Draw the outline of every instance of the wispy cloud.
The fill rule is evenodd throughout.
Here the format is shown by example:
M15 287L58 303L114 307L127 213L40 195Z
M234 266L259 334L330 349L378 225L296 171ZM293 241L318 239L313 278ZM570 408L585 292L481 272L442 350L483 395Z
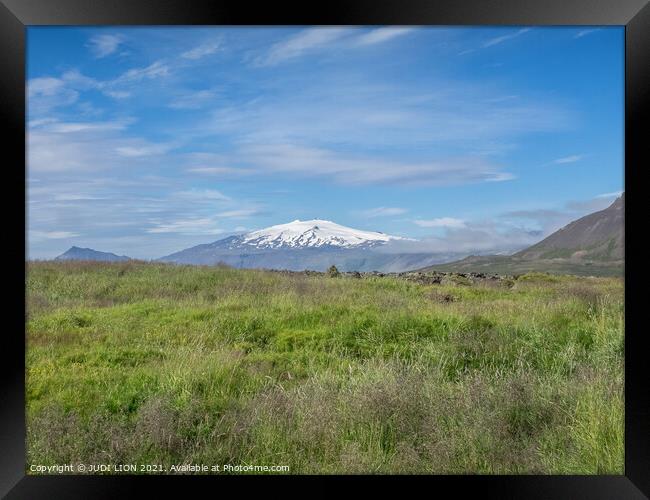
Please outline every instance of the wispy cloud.
M573 38L576 39L578 39L595 32L599 31L598 27L593 29L588 29L582 30L576 33Z
M256 58L254 62L259 66L271 66L298 58L302 56L340 43L346 48L368 46L380 44L411 33L416 28L391 26L387 27L376 28L369 31L359 33L359 28L346 27L342 28L334 27L316 27L306 29L275 44L263 55Z
M414 28L410 27L385 27L374 29L357 37L357 43L361 45L372 45L382 43L413 32Z
M181 191L173 194L176 197L181 198L185 200L194 202L201 201L215 201L213 200L227 201L231 199L219 191L212 189L190 189L192 190Z
M120 156L128 158L138 158L158 156L163 155L175 147L175 143L151 143L147 141L137 141L140 143L115 147L115 152Z
M263 66L269 66L300 57L304 54L321 48L328 45L337 40L354 33L354 29L350 28L333 28L317 27L315 28L309 28L289 37L271 46L271 47L266 55L256 60L257 64Z
M412 163L401 160L389 160L344 154L326 149L301 146L293 144L271 144L267 145L249 145L238 153L239 160L249 163L251 167L262 173L299 175L307 177L325 176L339 183L353 185L398 183L408 185L430 185L440 186L493 181L505 181L514 177L510 174L502 171L501 167L488 163L484 159L471 157L417 162Z
M247 218L259 214L261 211L257 208L245 208L239 209L229 210L217 213L216 216L222 218Z
M108 170L121 174L137 166L147 165L151 167L160 166L161 158L179 145L176 141L164 142L153 142L146 139L128 134L128 128L132 120L124 119L101 122L64 122L56 121L41 122L36 126L31 127L27 139L27 164L31 175L41 172L67 172L81 174L85 172L97 172Z
M220 46L220 42L216 41L205 43L181 54L181 57L191 60L197 60L207 56L215 53L219 50Z
M100 80L83 75L77 70L66 71L59 77L39 77L30 79L27 83L28 105L30 116L45 115L55 109L67 107L77 102L81 92L89 90L96 90L101 92L105 95L117 99L123 99L129 97L142 81L159 79L170 75L171 67L162 61L157 61L149 65L132 68L111 79Z
M125 129L132 122L129 120L120 120L97 122L61 122L55 119L54 120L46 124L48 132L56 134L74 134L92 132L117 131ZM36 125L37 129L40 125Z
M151 79L168 76L170 72L170 66L162 61L156 61L149 65L142 67L130 69L123 73L115 79L105 83L110 86L127 83L136 83L146 79Z
M169 103L169 107L176 109L198 109L203 107L215 97L216 93L214 90L199 90L201 91L187 92L175 98Z
M37 239L64 239L71 238L79 236L79 233L72 232L68 231L29 231L30 238Z
M106 90L105 89L104 94L115 99L124 99L129 97L132 95L131 92L126 91L112 90Z
M455 143L460 149L470 143L478 151L494 150L501 145L512 143L515 137L537 131L557 131L569 128L573 122L571 110L560 106L549 99L542 104L522 97L517 99L490 101L491 98L512 94L495 89L491 91L462 82L440 81L431 84L435 89L414 89L406 94L401 85L380 85L361 75L353 83L337 78L314 85L309 84L285 96L268 96L261 102L243 102L220 107L213 112L211 119L200 125L204 134L236 135L243 141L254 143L355 144L358 149L369 147L378 148L385 144L386 133L390 134L393 144L403 147L407 145L416 149L436 144L436 149Z
M257 173L256 170L244 168L222 167L193 167L186 170L189 173L210 176L233 177L253 175Z
M217 223L213 218L206 217L202 218L193 218L176 220L169 222L151 221L152 226L146 229L146 233L173 233L207 235L216 235L225 232L222 228L218 227Z
M503 35L486 40L481 46L485 48L500 44L506 41L520 36L530 31L532 28L523 28L514 32Z
M408 212L408 210L404 208L394 207L376 207L378 208L369 209L361 212L361 216L362 215L369 218L382 217L395 216L404 214Z
M584 155L580 155L576 154L577 155L572 155L560 158L553 160L553 163L558 164L564 164L577 162L583 159Z
M96 35L90 38L87 45L95 58L103 58L116 52L120 46L124 43L125 39L124 35L114 34L99 34L101 35Z
M466 227L466 223L464 220L450 217L441 217L427 220L423 220L419 219L412 222L421 227L434 228L462 228Z
M216 188L188 187L178 190L184 179L157 178L135 170L130 177L117 177L113 170L110 177L103 177L94 173L77 172L70 176L59 172L50 176L44 173L45 182L29 182L27 197L29 204L30 240L53 249L51 258L70 246L70 239L75 238L75 243L95 248L105 248L132 256L148 258L160 256L185 247L205 242L208 237L233 231L234 222L260 212L260 206L241 199L234 199Z
M597 198L616 198L622 195L623 193L623 191L621 190L619 191L612 192L608 193L605 193L597 195Z

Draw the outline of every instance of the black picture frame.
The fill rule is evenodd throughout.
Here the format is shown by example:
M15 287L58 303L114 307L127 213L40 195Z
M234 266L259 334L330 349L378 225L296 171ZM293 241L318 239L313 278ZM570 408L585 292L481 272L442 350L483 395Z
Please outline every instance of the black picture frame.
M625 25L625 182L626 200L625 291L626 295L625 378L625 475L619 476L427 476L421 479L432 482L425 491L440 491L441 487L453 487L455 495L471 491L497 498L646 498L650 493L650 392L645 382L648 375L643 339L646 333L642 326L645 297L641 292L646 273L641 256L643 183L641 177L644 167L650 165L647 141L642 131L647 120L650 97L650 7L647 0L446 0L442 1L422 0L341 0L298 5L267 2L256 5L240 0L0 0L0 121L4 126L5 219L11 223L4 247L10 251L4 267L5 294L0 385L0 493L8 498L112 498L151 494L151 488L187 489L189 477L77 476L29 476L25 474L25 336L24 295L15 291L25 288L25 61L26 26L44 25L412 25ZM240 483L244 480L267 484L281 480L281 476L193 477L194 480ZM374 476L377 486L410 479L404 476ZM310 478L320 483L329 478L319 476ZM359 478L345 477L346 484ZM291 478L305 481L305 476Z

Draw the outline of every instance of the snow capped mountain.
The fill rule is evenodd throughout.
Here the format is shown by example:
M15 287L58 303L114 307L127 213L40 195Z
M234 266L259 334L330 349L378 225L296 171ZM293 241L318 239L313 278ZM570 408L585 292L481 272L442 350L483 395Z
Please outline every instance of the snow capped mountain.
M383 253L378 251L391 241L410 239L377 232L353 229L327 220L314 219L305 221L298 220L239 235L230 236L210 243L198 245L160 258L159 261L186 264L211 265L222 263L239 268L256 268L302 270L325 270L335 264L340 270L381 270L388 271L410 269L430 265L445 259L439 255L415 253L410 254L392 253Z
M387 235L383 233L353 229L330 221L318 219L304 221L296 220L290 223L277 225L245 234L237 243L244 245L252 246L258 249L303 248L337 247L342 248L353 248L370 247L382 244L392 240L401 240L406 238Z

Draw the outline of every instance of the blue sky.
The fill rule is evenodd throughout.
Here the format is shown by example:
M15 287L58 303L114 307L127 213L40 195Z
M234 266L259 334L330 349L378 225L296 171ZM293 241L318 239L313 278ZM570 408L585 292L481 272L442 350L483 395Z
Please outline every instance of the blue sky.
M151 259L232 234L299 219L319 218L358 228L421 239L418 250L505 251L531 244L575 218L609 205L624 186L624 29L617 27L493 27L467 28L355 27L227 28L29 27L27 41L28 130L27 135L28 258L52 258L74 245Z

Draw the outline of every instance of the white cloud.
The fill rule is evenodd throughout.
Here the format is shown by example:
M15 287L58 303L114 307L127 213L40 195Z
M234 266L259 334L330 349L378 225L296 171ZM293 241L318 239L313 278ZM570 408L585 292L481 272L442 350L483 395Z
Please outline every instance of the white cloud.
M361 45L372 45L384 42L409 33L415 29L411 27L384 27L375 29L361 35L357 38L357 42Z
M432 149L440 151L451 145L455 149L466 149L468 144L478 152L501 149L514 143L516 137L532 132L566 130L574 123L572 114L549 99L542 104L524 98L490 101L491 98L513 94L500 89L489 90L482 86L463 82L437 81L426 88L406 91L400 84L382 85L362 77L353 81L343 81L339 78L307 85L288 96L268 96L261 101L218 106L206 121L201 124L201 134L237 136L238 142L263 143L289 143L313 145L335 144L375 149L385 147L388 137L395 146L408 147L413 150Z
M560 158L553 161L553 163L557 164L561 164L572 163L579 161L585 157L582 155L571 155L569 156Z
M511 33L493 38L486 41L482 44L482 47L485 48L493 46L502 43L507 40L515 38L531 30L531 28L523 28Z
M66 193L60 194L54 194L53 200L58 201L81 201L102 200L106 200L109 198L89 195L84 194Z
M120 156L130 158L147 157L163 155L173 148L175 144L169 143L151 143L144 141L138 141L138 144L121 146L115 147L115 152Z
M130 69L123 73L115 79L105 83L106 86L110 87L115 85L138 82L147 79L153 79L168 76L170 73L170 69L169 65L161 61L157 61L145 67L134 68Z
M306 29L275 44L262 56L254 60L255 64L261 66L270 66L285 62L338 43L344 43L345 48L366 46L379 44L407 34L416 29L412 27L389 26L378 28L359 34L359 28L347 27L342 28L334 27L315 27Z
M102 92L108 96L117 99L122 99L127 98L131 96L131 93L127 91L120 91L106 90Z
M110 97L117 99L130 97L135 84L145 80L151 80L169 76L171 67L161 61L157 61L147 66L129 69L114 79L102 81L83 75L77 70L70 70L63 73L60 78L52 77L41 77L30 79L27 84L28 105L30 116L49 114L53 109L68 106L75 103L79 99L80 91L97 90Z
M86 132L109 131L122 130L126 128L130 122L126 120L117 121L95 122L59 122L55 120L54 122L50 123L46 130L49 132L59 134L72 134Z
M40 121L38 126L31 126L26 136L27 146L27 162L30 175L41 172L74 172L78 174L85 172L96 172L104 170L112 170L115 175L125 175L128 170L138 166L160 167L161 156L178 146L176 142L160 143L153 143L138 137L126 136L124 132L132 120L121 120L101 122L66 122L50 121L45 123Z
M450 217L443 217L426 220L414 220L413 222L417 225L421 227L434 228L463 228L467 225L464 220Z
M620 190L621 191L617 191L608 193L604 193L596 196L596 198L616 198L622 195L624 191Z
M224 211L217 214L217 217L226 218L245 218L253 216L259 214L259 210L255 208L250 208L248 209L239 209Z
M220 42L210 42L198 46L192 49L181 54L181 57L191 60L197 60L214 53L218 50L220 46Z
M68 87L63 79L51 77L41 77L30 79L27 84L27 105L30 116L45 114L51 112L53 109L70 105L76 102L79 97L79 92L73 89Z
M64 81L60 79L51 77L40 77L29 80L28 85L28 96L31 97L40 96L48 96L55 95L60 92L64 85Z
M407 212L408 210L403 208L395 207L376 207L378 208L369 209L361 212L361 216L362 215L369 218L390 216L394 216L401 215Z
M189 189L191 190L182 191L175 193L174 192L174 196L187 200L195 202L200 201L213 201L217 200L224 201L230 200L230 198L225 195L218 190L210 189Z
M326 176L340 183L353 185L398 183L403 184L438 185L438 186L506 180L513 177L498 166L490 164L483 159L473 157L431 161L409 162L398 160L379 159L339 153L321 148L313 148L291 144L250 145L238 153L239 161L246 161L260 172L273 173L298 174L306 176Z
M103 58L117 51L121 44L122 45L125 40L124 36L120 35L107 34L92 36L87 45L96 58Z
M77 233L66 231L29 231L30 238L38 240L45 239L63 239L75 237L79 236L79 233Z
M72 87L78 90L86 90L93 89L98 87L99 83L96 79L84 75L78 70L74 69L65 72L61 75L61 79L67 84Z
M206 216L205 218L194 218L174 220L170 222L162 222L152 221L153 227L147 228L146 233L171 233L210 235L220 234L225 231L217 226L215 220Z
M599 29L595 28L597 29L588 29L582 30L578 32L574 35L574 39L582 38L583 37L589 34L599 31Z
M433 160L411 161L400 159L393 160L339 152L327 149L284 143L282 144L244 144L238 149L228 154L215 155L215 163L237 165L237 167L201 165L209 162L209 155L202 154L190 157L192 162L199 161L199 166L187 165L186 172L193 174L226 178L234 178L253 175L285 175L309 177L325 177L340 184L357 185L397 183L404 185L434 185L439 186L486 182L499 182L515 179L514 175L504 170L503 166L491 163L481 156L472 156ZM386 215L397 214L398 208L380 207ZM380 216L381 210L375 212L368 212L367 216Z
M187 172L201 175L214 176L239 176L252 175L258 172L254 171L256 170L242 168L226 167L194 167L189 169L188 167Z
M92 172L56 173L39 178L45 182L28 181L27 188L30 257L54 257L65 249L47 242L63 242L70 246L66 239L83 235L83 245L93 248L106 248L117 253L146 258L158 257L179 249L205 242L210 235L219 235L232 230L231 222L253 213L253 208L246 200L232 199L216 189L190 187L176 191L183 178L158 178L134 170L132 178L116 177L112 171L109 176L101 177Z
M485 182L500 182L512 180L516 179L515 175L508 172L497 172L490 176L485 179Z
M306 29L294 35L271 46L266 55L256 60L256 63L261 66L271 66L297 58L308 52L316 50L326 46L342 38L355 32L355 28L340 28L317 27Z

